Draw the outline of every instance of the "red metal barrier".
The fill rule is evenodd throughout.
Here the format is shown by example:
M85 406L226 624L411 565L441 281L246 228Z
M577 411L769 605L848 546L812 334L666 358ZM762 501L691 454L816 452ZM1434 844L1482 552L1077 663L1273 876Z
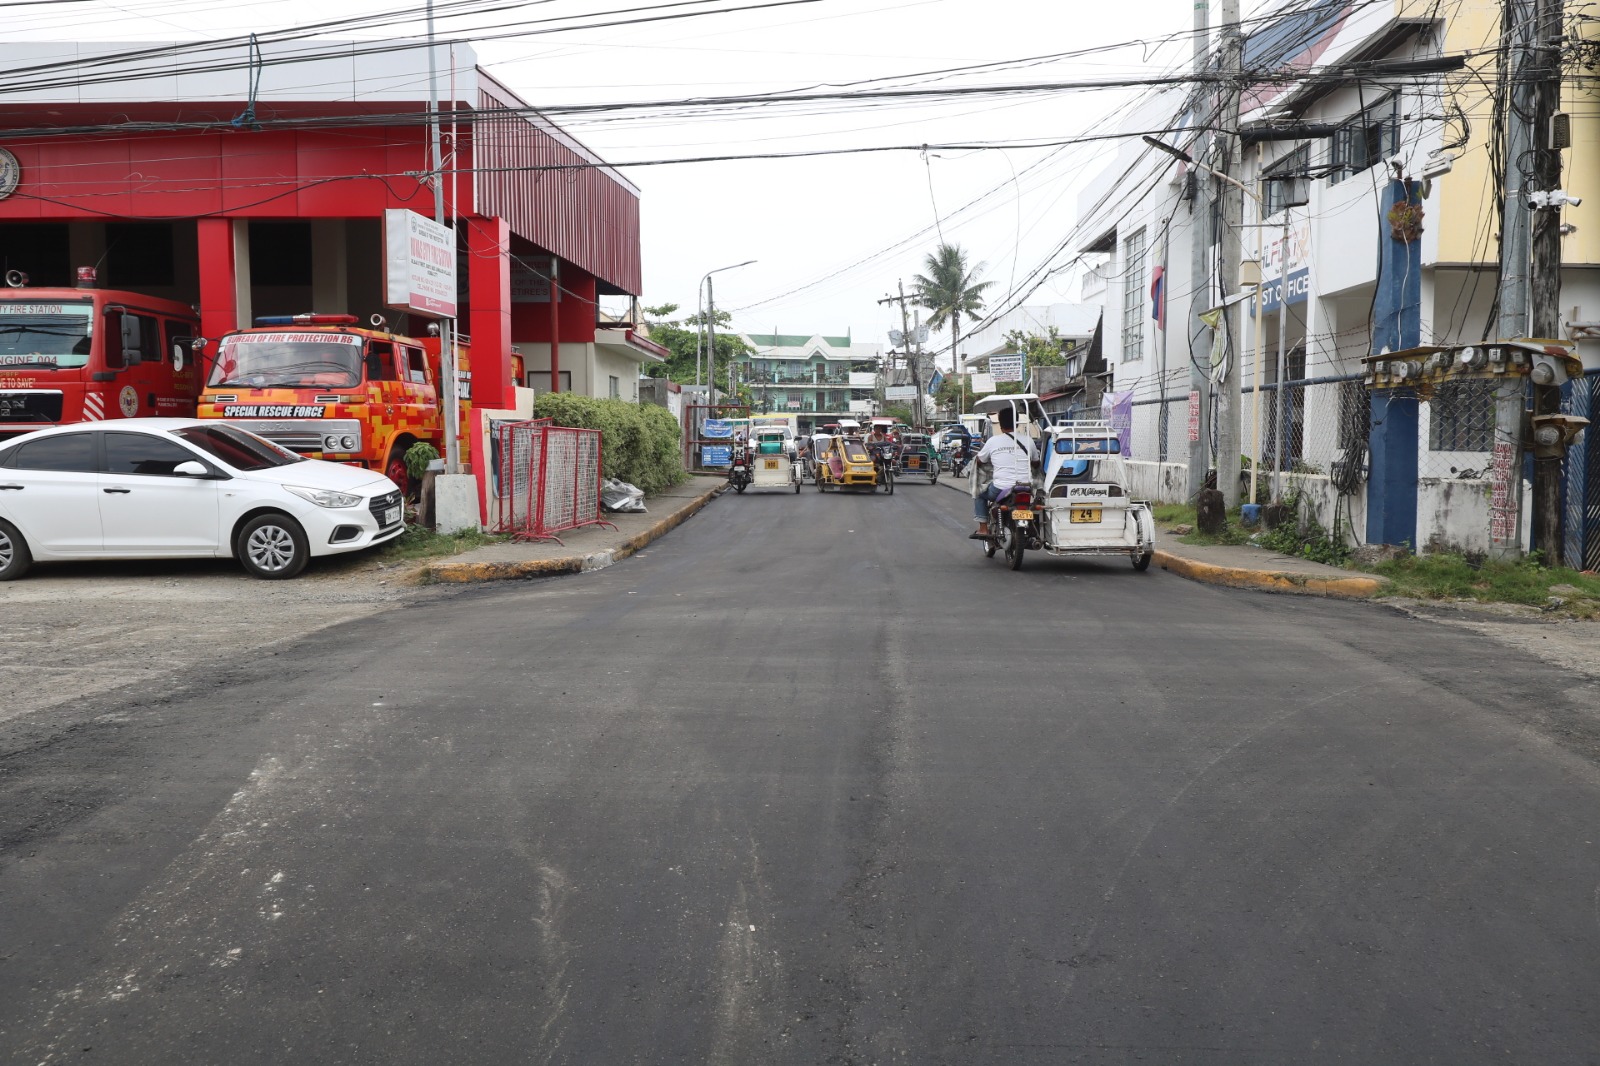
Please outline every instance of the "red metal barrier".
M553 426L545 419L536 421L495 423L493 432L494 466L492 533L511 533L516 540L550 540L562 543L557 533L587 525L615 526L601 517L601 460L602 438L600 431Z

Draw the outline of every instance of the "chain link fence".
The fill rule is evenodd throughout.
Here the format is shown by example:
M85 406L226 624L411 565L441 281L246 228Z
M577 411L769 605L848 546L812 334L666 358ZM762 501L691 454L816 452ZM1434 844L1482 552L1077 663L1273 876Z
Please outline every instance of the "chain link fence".
M1496 380L1466 380L1438 384L1418 397L1419 440L1418 473L1420 479L1471 481L1488 480L1494 439Z
M555 534L585 525L612 525L601 518L601 432L549 425L547 420L495 423L492 437L494 520L491 532L512 534L518 540L552 540L561 543Z

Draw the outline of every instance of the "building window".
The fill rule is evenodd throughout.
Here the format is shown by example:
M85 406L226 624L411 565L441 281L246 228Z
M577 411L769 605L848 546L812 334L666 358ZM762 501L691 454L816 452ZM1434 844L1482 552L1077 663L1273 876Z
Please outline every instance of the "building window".
M1429 402L1429 448L1434 451L1488 452L1492 450L1494 434L1494 390L1496 383L1492 381L1461 381L1439 384Z
M1399 96L1391 95L1361 112L1336 128L1331 139L1330 182L1335 183L1366 169L1397 153L1399 146Z
M1309 146L1303 145L1275 162L1264 171L1263 218L1276 215L1287 207L1306 203L1305 177L1309 164Z
M1143 348L1146 282L1145 232L1141 229L1127 236L1123 242L1123 265L1122 362L1136 362L1143 359Z
M620 399L620 381L618 376L609 376L609 397L612 399Z

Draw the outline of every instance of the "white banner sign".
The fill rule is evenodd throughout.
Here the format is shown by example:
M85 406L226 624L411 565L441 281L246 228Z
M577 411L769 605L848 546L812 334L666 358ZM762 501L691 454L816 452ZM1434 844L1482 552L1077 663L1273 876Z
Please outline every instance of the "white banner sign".
M972 394L990 394L996 391L995 376L991 373L974 373L970 375L971 390Z
M385 262L386 302L389 306L441 318L453 318L457 315L456 244L454 231L415 212L405 209L386 209L384 213L386 254Z
M855 414L871 414L874 406L873 401L869 400L851 400L849 403L849 412Z
M905 385L907 386L888 386L885 390L885 396L886 400L908 400L916 397L916 390L914 386Z
M1024 356L1020 355L999 355L991 356L989 362L989 371L995 381L1008 381L1019 382L1023 380L1024 364Z

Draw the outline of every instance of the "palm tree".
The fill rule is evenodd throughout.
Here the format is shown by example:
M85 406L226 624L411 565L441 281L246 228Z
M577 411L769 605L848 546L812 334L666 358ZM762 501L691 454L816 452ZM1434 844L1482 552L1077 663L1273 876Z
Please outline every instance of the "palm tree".
M975 279L985 266L981 263L969 270L965 251L956 245L941 242L935 252L925 256L924 273L914 277L919 303L932 312L928 322L930 329L939 330L948 322L952 333L952 368L962 382L962 398L960 406L965 407L964 379L958 353L962 315L974 319L984 308L983 292L994 283Z

